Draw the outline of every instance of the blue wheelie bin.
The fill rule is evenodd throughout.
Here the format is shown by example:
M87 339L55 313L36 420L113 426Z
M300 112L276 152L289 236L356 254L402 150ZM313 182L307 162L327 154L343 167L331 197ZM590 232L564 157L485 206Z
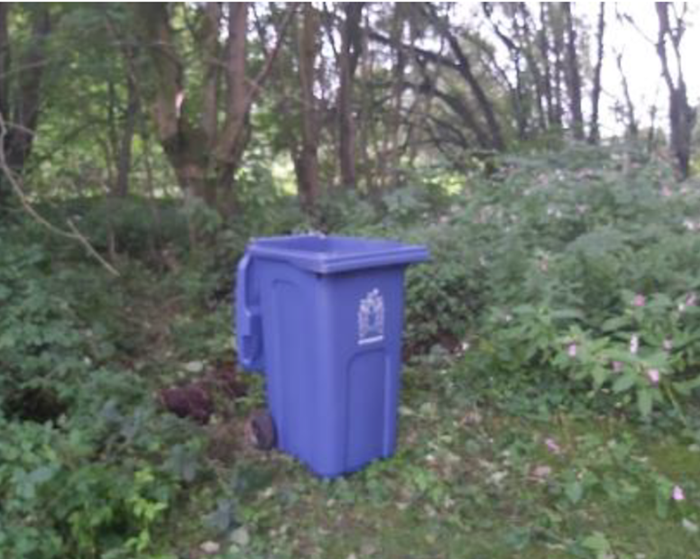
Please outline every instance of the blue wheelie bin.
M410 264L426 260L429 254L425 247L384 240L318 235L258 238L251 242L238 265L236 288L236 326L238 361L245 369L264 372L269 416L257 419L256 428L268 432L279 449L296 457L321 477L333 477L360 469L373 460L390 456L395 450L400 379L405 268Z

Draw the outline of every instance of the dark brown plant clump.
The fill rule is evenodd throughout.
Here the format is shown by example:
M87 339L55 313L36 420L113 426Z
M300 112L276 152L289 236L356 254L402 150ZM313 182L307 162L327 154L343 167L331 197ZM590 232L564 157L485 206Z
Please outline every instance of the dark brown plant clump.
M246 394L245 385L238 379L238 375L233 363L219 363L205 373L201 379L181 386L166 388L160 391L158 396L160 401L167 410L182 418L190 418L202 424L208 423L217 407L217 400L227 403Z
M214 411L214 407L213 402L206 388L202 382L197 382L179 387L167 388L160 391L159 396L161 402L167 410L182 418L191 418L203 424L207 424Z

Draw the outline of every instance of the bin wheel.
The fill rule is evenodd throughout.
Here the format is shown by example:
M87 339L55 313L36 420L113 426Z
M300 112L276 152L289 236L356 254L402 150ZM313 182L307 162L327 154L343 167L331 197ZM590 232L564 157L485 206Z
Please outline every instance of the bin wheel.
M276 431L273 419L269 413L265 410L256 410L251 415L248 420L246 428L247 436L249 443L255 448L262 450L271 450L276 445Z

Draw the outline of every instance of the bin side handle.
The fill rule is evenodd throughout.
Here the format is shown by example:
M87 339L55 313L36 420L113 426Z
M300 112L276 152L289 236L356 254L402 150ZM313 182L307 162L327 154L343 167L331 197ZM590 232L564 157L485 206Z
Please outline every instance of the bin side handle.
M262 368L262 325L259 307L252 299L248 284L252 262L251 257L247 252L241 259L238 265L236 287L236 325L238 360L244 368L258 370Z

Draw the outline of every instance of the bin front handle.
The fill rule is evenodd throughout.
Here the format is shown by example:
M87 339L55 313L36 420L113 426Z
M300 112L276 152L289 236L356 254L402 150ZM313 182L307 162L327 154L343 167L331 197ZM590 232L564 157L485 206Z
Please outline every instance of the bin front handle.
M236 287L236 324L238 361L245 369L262 369L262 328L260 312L257 305L250 305L250 297L248 286L249 269L252 262L251 257L247 252L241 259L238 265Z

